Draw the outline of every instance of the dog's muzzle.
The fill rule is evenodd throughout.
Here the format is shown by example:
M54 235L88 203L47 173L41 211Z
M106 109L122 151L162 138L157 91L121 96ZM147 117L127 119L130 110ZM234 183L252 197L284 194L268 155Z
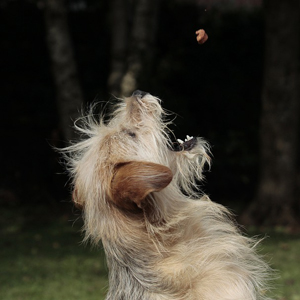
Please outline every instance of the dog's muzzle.
M176 152L181 151L189 151L193 149L196 146L197 142L197 138L194 137L182 143L177 143L179 142L173 143L173 148L169 149Z

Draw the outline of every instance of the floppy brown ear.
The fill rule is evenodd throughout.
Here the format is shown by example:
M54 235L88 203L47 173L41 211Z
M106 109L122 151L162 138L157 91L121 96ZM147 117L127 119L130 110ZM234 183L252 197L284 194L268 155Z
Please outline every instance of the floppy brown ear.
M136 206L143 208L143 201L149 193L159 191L166 187L171 181L173 176L171 171L168 167L158 164L147 162L132 161L130 162L121 163L116 167L116 171L111 183L111 199L118 207L129 210L136 209Z

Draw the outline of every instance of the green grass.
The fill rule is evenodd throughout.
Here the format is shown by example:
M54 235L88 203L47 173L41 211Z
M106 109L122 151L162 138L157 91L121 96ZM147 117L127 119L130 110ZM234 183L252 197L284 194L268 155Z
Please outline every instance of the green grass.
M269 237L263 242L262 247L264 253L267 260L276 271L275 275L277 278L274 282L274 299L287 300L300 300L300 234L295 234L291 235L277 230L269 233Z
M56 219L51 213L52 222L50 222L47 212L42 212L46 215L40 217L40 221L36 220L28 223L26 217L14 214L6 214L6 227L1 221L0 258L0 299L5 300L68 300L83 299L100 300L105 298L107 283L107 270L104 263L104 255L102 249L93 249L89 246L82 245L81 242L82 237L80 231L81 225L79 221L75 222L69 221L67 217L61 217Z
M85 246L81 244L80 221L71 221L68 215L62 216L50 210L43 210L32 212L28 208L26 211L2 210L0 238L0 299L7 300L90 300L104 300L107 287L107 272L104 255L101 249L92 249L90 245ZM274 283L277 288L274 292L274 300L300 300L300 236L290 235L276 231L271 231L262 245L262 252L271 263L273 268L277 270L278 279Z

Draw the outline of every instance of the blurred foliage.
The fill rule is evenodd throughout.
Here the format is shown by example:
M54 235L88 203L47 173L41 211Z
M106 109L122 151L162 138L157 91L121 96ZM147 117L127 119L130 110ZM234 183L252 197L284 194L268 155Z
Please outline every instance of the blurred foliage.
M182 138L185 134L202 136L212 144L213 157L212 173L207 173L207 181L202 188L218 202L238 201L242 205L253 197L257 180L258 160L258 137L261 85L263 62L263 21L262 12L258 10L230 11L209 10L186 3L166 0L161 2L157 30L157 43L153 50L155 59L151 67L152 74L140 78L140 89L148 91L162 98L164 107L178 114L173 129L178 138ZM45 42L45 31L41 1L5 1L0 10L0 30L2 35L0 71L3 79L0 83L2 109L5 113L1 117L0 134L6 146L1 148L1 190L15 192L14 198L24 202L43 202L45 198L59 198L66 182L65 176L55 174L64 172L57 163L58 157L50 147L62 145L57 130L57 114L55 100L55 92L51 75L51 68ZM108 100L112 97L106 87L106 83L109 72L110 50L110 27L108 1L69 1L69 23L81 80L87 102ZM203 45L197 45L194 31L204 27L210 39Z

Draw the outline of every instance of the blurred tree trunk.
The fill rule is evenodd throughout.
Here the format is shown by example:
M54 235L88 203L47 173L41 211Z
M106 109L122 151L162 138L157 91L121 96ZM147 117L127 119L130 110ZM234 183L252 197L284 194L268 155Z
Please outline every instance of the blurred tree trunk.
M75 134L73 128L73 123L79 116L79 112L83 102L83 94L79 83L76 63L74 57L73 49L71 41L67 19L67 14L65 4L63 0L45 0L45 20L47 36L46 38L52 65L52 71L57 93L57 106L59 113L61 130L65 139L70 140L75 139Z
M260 141L261 153L260 180L256 198L242 218L243 223L253 223L257 225L273 225L292 226L299 225L299 216L297 219L297 212L299 197L296 193L298 147L299 91L299 50L300 32L299 28L300 4L299 0L284 1L280 0L265 0L265 59L264 82L262 97L262 107Z
M132 92L138 88L140 76L150 75L150 71L151 61L153 57L154 49L154 42L156 34L156 30L158 6L159 0L141 0L137 1L129 0L112 0L112 36L111 51L112 55L111 66L111 73L109 77L108 85L111 92L118 96L129 96Z
M127 71L123 77L121 85L121 94L127 96L135 90L138 89L139 79L141 73L150 75L149 70L154 50L154 42L156 34L156 25L158 22L158 0L140 0L135 2L135 9L131 34L131 42L129 50Z
M129 1L131 0L111 0L110 4L111 18L110 22L111 26L111 61L110 72L108 80L108 88L111 93L115 96L120 96L121 88L121 84L123 76L126 70L127 63L126 58L127 60L128 42L129 38L128 34L129 30L128 13L130 8Z

